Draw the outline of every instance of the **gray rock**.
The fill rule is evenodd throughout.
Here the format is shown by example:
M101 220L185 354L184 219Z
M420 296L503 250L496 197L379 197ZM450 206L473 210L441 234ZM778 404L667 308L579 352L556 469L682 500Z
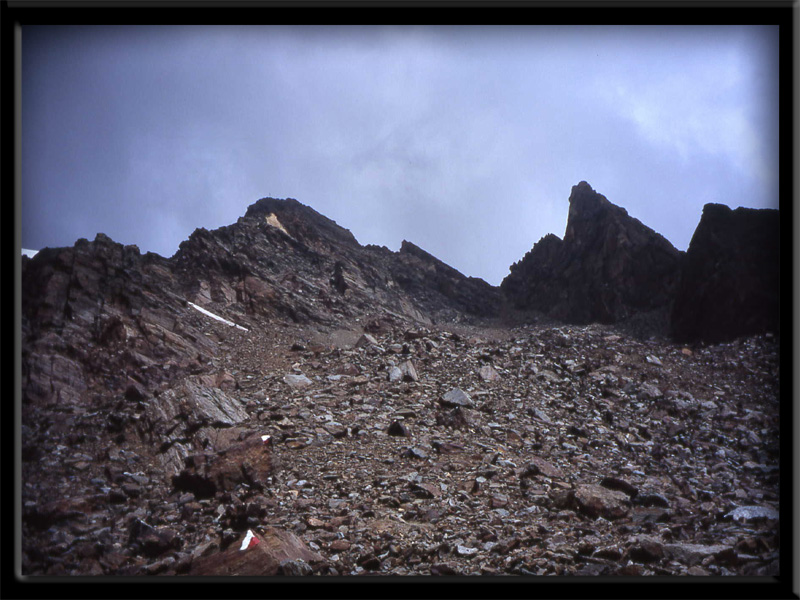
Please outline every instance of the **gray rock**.
M479 375L482 380L486 382L490 382L499 380L500 376L498 372L490 365L483 365L479 371Z
M298 375L294 374L287 374L284 378L284 382L294 389L297 390L303 389L313 384L311 380L303 374Z
M470 396L459 388L454 388L446 393L440 400L441 404L448 407L455 407L474 408L475 404Z
M731 548L726 545L705 545L686 543L674 543L672 544L665 544L663 547L665 556L670 559L681 563L687 566L692 566L697 565L705 559L730 550Z
M736 521L748 521L761 519L772 520L779 520L779 512L769 507L753 506L743 506L735 509L726 514L724 518L730 518Z

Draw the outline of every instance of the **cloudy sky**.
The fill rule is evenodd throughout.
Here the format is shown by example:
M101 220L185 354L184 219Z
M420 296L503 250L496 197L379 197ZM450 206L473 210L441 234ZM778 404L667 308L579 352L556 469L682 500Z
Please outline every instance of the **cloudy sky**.
M563 236L571 187L583 180L685 251L706 202L758 208L778 208L778 27L744 26L289 27L188 27L22 26L22 158L21 247L70 246L101 231L119 242L170 257L196 227L212 229L235 222L259 197L293 197L351 230L361 244L380 244L396 251L406 238L466 274L498 285L513 264L547 233Z

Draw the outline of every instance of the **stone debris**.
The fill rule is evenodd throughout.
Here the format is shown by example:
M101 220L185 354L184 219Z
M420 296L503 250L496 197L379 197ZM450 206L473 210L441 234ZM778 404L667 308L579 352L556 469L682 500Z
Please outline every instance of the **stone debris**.
M44 553L25 552L27 568L43 573L168 574L424 574L621 574L636 571L645 575L777 573L778 435L775 340L763 336L705 348L688 357L676 346L624 337L608 342L602 326L512 329L513 340L467 342L443 329L415 339L415 361L425 365L425 379L389 381L385 376L385 356L363 348L290 351L265 366L261 354L240 343L222 365L240 384L226 393L190 377L159 395L132 404L123 399L117 412L124 435L100 447L89 436L66 446L67 436L103 430L108 419L98 412L65 412L72 426L37 434L48 478L80 474L87 487L81 494L46 501L41 472L28 470L23 496L23 531ZM296 536L292 551L258 564L237 555L248 530L261 541L269 526ZM658 377L661 396L622 391L654 366L639 357L653 353L685 357ZM503 351L505 378L482 384L473 367L490 346ZM266 373L285 373L294 363L314 377L299 391L286 384L285 375L244 378L257 364ZM79 538L107 540L98 558L81 559ZM559 382L539 378L524 366L530 361L559 375ZM381 347L406 338L401 331L376 335ZM330 380L324 376L352 364L360 374ZM588 365L580 374L564 368L567 360ZM175 456L176 471L163 470L166 455ZM615 366L600 379L591 375L604 365ZM106 523L126 523L113 531ZM553 343L565 335L571 344Z
M545 314L514 312L498 321L499 291L474 278L468 278L406 241L399 252L359 244L347 230L297 202L263 199L236 224L213 232L198 229L170 260L103 237L23 258L21 469L22 575L66 576L282 575L287 576L653 575L780 576L779 512L781 419L779 335L764 332L714 344L674 341L611 324L566 325ZM623 313L636 295L621 293L574 300L564 314ZM636 248L659 248L653 237L614 212L622 221L603 230L639 236ZM189 307L189 300L246 328L231 327ZM604 252L619 241L611 234L602 237ZM569 244L591 223L582 219ZM671 250L662 265L672 274Z

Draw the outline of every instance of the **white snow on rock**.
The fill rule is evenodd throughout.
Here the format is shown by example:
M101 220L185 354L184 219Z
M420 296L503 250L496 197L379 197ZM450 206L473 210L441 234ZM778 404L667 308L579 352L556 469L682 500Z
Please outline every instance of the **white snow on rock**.
M241 330L248 331L249 330L223 318L189 301L188 304L197 310L206 315L214 319L224 323L230 326L236 327Z
M38 253L38 250L34 250L26 249L23 248L21 251L22 255L32 258Z

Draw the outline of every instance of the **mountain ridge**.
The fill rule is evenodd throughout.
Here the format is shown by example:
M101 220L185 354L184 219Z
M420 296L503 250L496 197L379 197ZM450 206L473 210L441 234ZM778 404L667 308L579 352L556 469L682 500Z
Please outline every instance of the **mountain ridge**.
M701 340L678 345L664 337L665 302L655 317L635 306L636 290L662 285L636 270L633 248L644 248L658 258L658 238L597 198L586 184L577 191L569 239L546 235L521 262L530 279L518 279L521 295L538 286L555 300L543 310L513 308L502 289L464 275L406 239L397 252L375 245L361 246L349 231L295 200L261 199L231 226L195 230L170 259L117 243L104 234L21 258L21 559L23 575L462 575L778 575L779 340L775 334L753 334L708 346ZM715 219L711 208L682 265L751 257L744 277L773 254L748 252L758 234L740 240L738 219ZM742 281L724 305L728 321L753 312L752 286ZM553 308L573 317L599 306L618 322L571 325L553 319ZM714 294L727 288L700 271L701 285L680 280L715 310ZM581 204L593 201L608 219L584 219ZM771 221L755 224L753 232L772 229ZM725 284L738 271L723 270Z

